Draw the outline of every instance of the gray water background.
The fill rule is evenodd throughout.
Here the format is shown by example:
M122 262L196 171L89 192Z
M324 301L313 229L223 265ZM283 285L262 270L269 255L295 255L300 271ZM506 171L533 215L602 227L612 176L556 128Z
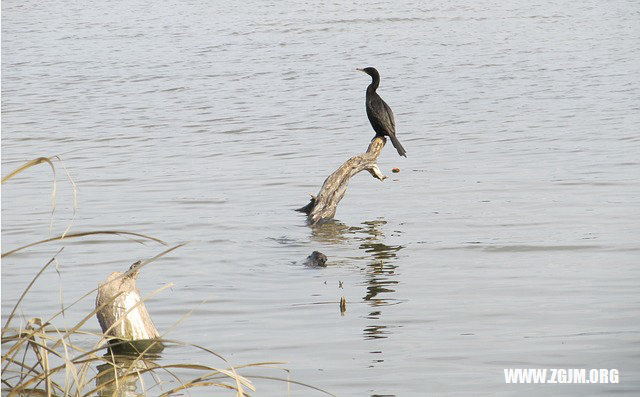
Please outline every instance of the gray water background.
M137 285L146 294L171 281L174 285L147 303L158 328L165 331L191 309L193 314L165 336L207 346L236 364L284 360L292 378L344 396L385 395L637 395L640 391L640 2L598 1L270 2L159 1L2 2L2 176L28 159L59 154L78 187L78 209L72 231L125 230L189 244L144 268ZM162 251L166 247L113 236L97 236L34 247L2 260L2 320L38 269L63 245L56 265L37 282L18 312L21 319L56 313L62 301L69 304L111 273ZM388 144L378 162L388 179L381 183L364 172L354 177L337 213L337 223L312 230L297 211L346 158L364 151L372 135L364 110L364 92L369 79L354 68L376 66L383 76L379 92L395 112L399 137L409 155L401 159ZM51 171L43 164L16 177L2 187L2 251L64 232L72 217L73 189L57 163L57 206L51 231ZM619 368L619 385L504 385L503 367L564 368ZM93 308L90 297L58 319L57 327L70 326ZM211 360L174 346L162 355L166 362ZM285 383L257 380L258 396L287 396ZM328 268L312 270L301 263L315 249L329 256ZM308 389L293 387L291 395L317 395ZM343 295L348 305L341 317L338 302ZM88 330L99 331L97 321L89 321Z

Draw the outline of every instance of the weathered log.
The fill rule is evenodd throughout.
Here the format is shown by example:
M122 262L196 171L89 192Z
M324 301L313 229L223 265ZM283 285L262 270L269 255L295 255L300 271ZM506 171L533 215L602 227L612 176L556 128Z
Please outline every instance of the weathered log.
M317 196L313 196L308 204L296 211L307 213L307 223L310 225L326 222L334 217L338 204L346 192L350 178L361 171L366 170L375 178L381 181L387 178L380 170L377 164L377 160L386 142L386 138L381 136L375 136L371 142L366 152L353 157L348 160L325 180Z
M160 336L145 306L140 293L136 286L136 282L142 261L136 261L126 273L114 272L107 278L106 282L99 285L98 294L96 300L96 308L103 306L96 314L103 333L108 340L112 349L125 352L157 352L163 349L162 343L158 341Z

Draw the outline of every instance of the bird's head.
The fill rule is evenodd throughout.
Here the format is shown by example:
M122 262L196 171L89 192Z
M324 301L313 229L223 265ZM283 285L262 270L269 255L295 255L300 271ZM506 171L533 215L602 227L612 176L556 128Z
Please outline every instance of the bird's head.
M373 67L365 67L367 68L357 69L357 70L365 73L369 75L374 79L379 79L380 76L379 75L378 71Z

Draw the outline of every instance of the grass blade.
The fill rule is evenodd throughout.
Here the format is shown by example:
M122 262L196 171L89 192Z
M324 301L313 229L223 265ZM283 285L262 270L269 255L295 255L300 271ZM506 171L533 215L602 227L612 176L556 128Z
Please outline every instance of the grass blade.
M55 257L65 248L63 247L45 264L31 281L27 287L23 292L18 300L14 306L1 332L1 335L3 338L10 323L17 309L24 298L35 282L39 277L46 269L49 265L55 261Z
M81 232L69 234L65 234L31 243L17 248L2 254L0 257L3 258L7 256L30 247L41 244L53 241L66 239L67 238L74 238L100 234L133 236L142 238L150 240L161 244L166 246L169 244L162 240L146 235L138 233L122 231L106 230L101 231Z

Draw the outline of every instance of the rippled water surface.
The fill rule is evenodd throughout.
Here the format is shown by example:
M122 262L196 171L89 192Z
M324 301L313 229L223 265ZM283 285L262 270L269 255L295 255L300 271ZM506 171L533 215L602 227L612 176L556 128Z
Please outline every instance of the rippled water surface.
M2 251L62 233L73 216L73 194L62 164L78 186L77 213L71 231L123 230L151 235L173 244L190 243L144 268L137 286L146 294L171 281L174 285L147 303L158 328L170 338L205 345L236 364L284 360L289 371L269 374L311 384L341 396L504 395L636 395L640 393L640 49L640 5L635 1L573 1L297 2L133 1L129 2L2 1L2 176L28 159L57 154L57 206L50 231L52 172L42 164L10 180L2 189ZM152 257L166 248L154 243L139 244L124 237L101 235L32 247L2 260L2 319L39 268L64 245L56 266L38 280L18 312L20 318L46 317L92 288L112 271L125 270L135 259ZM381 183L364 172L354 177L333 223L310 229L297 211L346 158L364 151L372 135L363 104L368 77L355 71L356 67L376 66L383 76L379 92L395 111L399 138L409 153L404 160L388 144L378 162L388 179ZM504 385L504 367L545 368L619 368L620 385ZM89 297L57 320L60 327L72 325L93 309ZM286 383L257 380L258 396L287 396ZM196 362L208 359L176 347L165 350L162 360ZM328 268L308 268L302 262L315 249L328 255ZM291 395L315 395L311 390L294 386ZM174 329L170 328L190 309L194 313ZM338 301L345 296L347 311L341 316ZM88 330L98 331L97 321L88 321Z

